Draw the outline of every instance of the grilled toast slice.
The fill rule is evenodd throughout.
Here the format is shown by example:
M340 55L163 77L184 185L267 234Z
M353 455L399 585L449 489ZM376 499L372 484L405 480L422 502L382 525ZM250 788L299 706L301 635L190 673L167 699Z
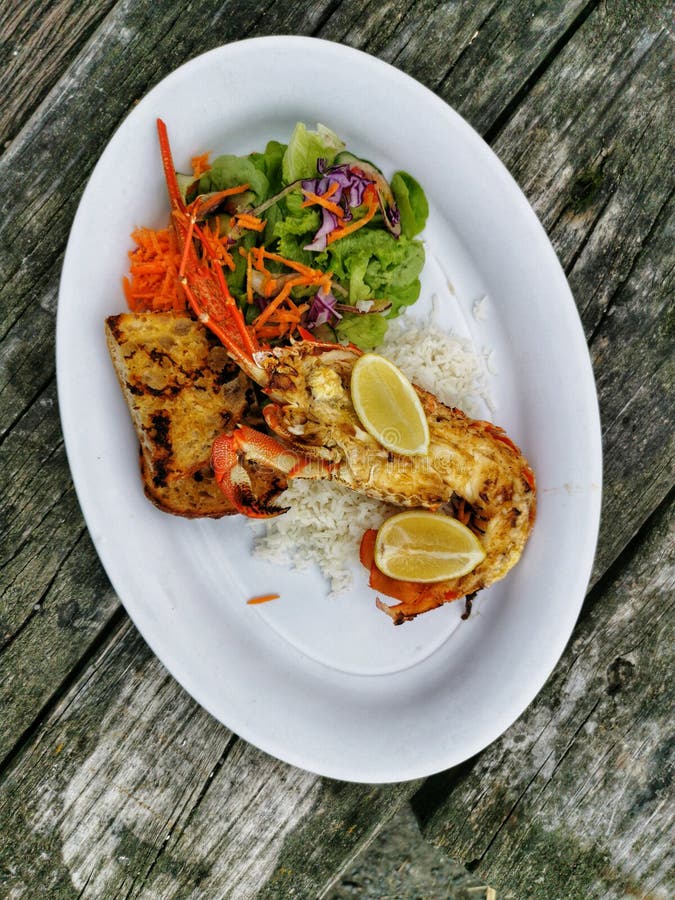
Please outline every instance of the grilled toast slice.
M125 313L106 318L105 329L108 349L140 442L141 472L146 495L160 509L177 515L191 517L219 517L236 512L216 483L210 463L211 448L215 438L243 421L255 427L262 421L251 382L229 358L224 349L201 324L185 314L169 313ZM259 467L251 475L257 490L270 497L284 489L272 471Z

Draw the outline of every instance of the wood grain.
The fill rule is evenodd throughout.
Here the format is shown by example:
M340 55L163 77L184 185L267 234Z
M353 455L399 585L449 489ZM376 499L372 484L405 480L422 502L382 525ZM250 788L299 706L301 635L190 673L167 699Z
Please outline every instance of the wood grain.
M62 0L48 5L37 0L19 3L5 3L0 6L0 45L2 49L4 65L0 69L0 95L4 98L0 110L0 145L8 146L36 106L44 97L113 5L115 0Z

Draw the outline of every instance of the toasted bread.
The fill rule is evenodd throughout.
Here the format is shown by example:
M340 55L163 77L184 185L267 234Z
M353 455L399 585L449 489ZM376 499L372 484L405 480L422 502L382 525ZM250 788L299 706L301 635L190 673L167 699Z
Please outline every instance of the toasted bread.
M240 369L230 361L224 349L201 324L185 314L159 313L128 314L107 317L105 327L108 348L140 442L141 472L146 494L153 503L164 511L186 517L218 517L236 512L216 483L210 463L211 448L215 438L245 420L254 426L261 421L252 384ZM278 493L285 485L277 484L273 473L261 469L254 474L258 489L265 493Z

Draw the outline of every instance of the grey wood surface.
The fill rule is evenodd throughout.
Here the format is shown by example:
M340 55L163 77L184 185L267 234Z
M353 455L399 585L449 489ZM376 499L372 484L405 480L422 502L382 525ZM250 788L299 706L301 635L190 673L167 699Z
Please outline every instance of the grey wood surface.
M0 204L0 703L0 893L7 896L318 897L400 806L411 798L425 835L506 897L670 897L668 819L673 759L668 719L672 597L673 369L672 40L669 3L622 0L550 2L355 2L267 3L206 0L188 9L168 1L53 2L0 5L2 184ZM271 33L312 34L363 49L409 72L454 106L491 143L521 185L551 237L572 286L593 358L602 417L605 467L602 527L590 591L576 633L547 687L515 725L475 760L426 781L381 787L334 783L286 766L245 744L201 710L170 678L131 626L95 556L70 481L58 417L53 357L58 281L67 234L87 177L115 128L140 97L170 70L205 49L240 38Z

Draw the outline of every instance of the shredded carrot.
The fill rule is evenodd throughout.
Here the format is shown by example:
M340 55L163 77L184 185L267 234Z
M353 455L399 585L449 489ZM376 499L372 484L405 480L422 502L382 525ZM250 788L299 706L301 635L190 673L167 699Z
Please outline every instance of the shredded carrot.
M233 234L221 234L221 218L213 215L223 197L245 191L250 185L244 184L196 200L186 206L188 216L176 221L175 226L160 230L139 227L132 235L136 247L129 253L130 263L128 275L123 280L123 287L129 308L133 311L169 311L184 312L190 308L191 288L185 273L196 266L199 277L212 277L218 284L217 295L223 297L223 310L208 310L215 321L226 320L236 302L230 294L223 269L235 270L231 249ZM295 287L327 291L331 289L332 273L325 272L257 246L249 249L238 247L238 252L246 260L246 300L253 304L256 294L269 301L250 327L238 322L251 346L258 342L309 334L300 323L310 304L290 297ZM263 231L266 220L245 211L230 217L230 227ZM308 201L339 208L329 200L340 186L334 181L322 196L306 193ZM208 154L193 159L193 169L197 175L208 170ZM202 254L198 253L196 244L202 244ZM183 215L176 208L174 216Z
M248 605L253 605L267 602L275 599L279 599L280 595L275 593L269 593L271 594L262 595L251 598L247 602Z
M258 337L262 339L268 339L278 338L284 335L286 331L285 327L281 325L269 325L261 327L257 332Z
M374 190L370 190L370 186L364 191L364 200L367 204L368 208L364 216L330 232L327 238L327 243L331 243L354 232L368 223L372 218L377 210L379 205Z
M262 289L262 295L267 299L273 297L279 289L279 284L276 278L272 276L268 276L264 282ZM292 302L289 296L289 303Z
M261 247L259 249L263 258L278 262L304 275L324 275L324 273L319 270L315 269L293 260L284 257L278 254L268 251Z
M319 277L315 276L308 276L292 278L288 280L280 291L257 318L253 322L254 329L266 323L284 301L288 299L291 291L293 287L300 286L322 285L325 279L322 272Z
M269 271L265 266L264 261L266 253L263 247L255 247L251 248L251 252L253 260L253 267L264 274L271 275Z
M288 302L289 311L295 314L297 314L298 310L298 308L289 295L287 302Z
M304 190L303 193L307 199L301 204L302 208L308 207L312 205L319 205L332 212L342 220L344 213L342 207L326 198L326 195L318 195L310 191Z
M194 177L197 178L212 168L209 162L209 151L201 155L191 158L191 164L193 171Z
M296 287L316 286L326 292L330 290L332 275L266 250L262 246L249 249L247 256L247 299L253 303L254 293L251 276L253 267L263 275L262 282L256 286L255 293L270 301L265 308L252 323L251 327L258 338L266 340L291 335L302 328L301 319L304 312L309 308L307 303L299 305L291 299L291 291ZM291 273L280 274L270 272L264 264L269 260L291 269Z
M324 199L328 199L335 194L339 187L339 182L335 181L332 181L327 189L322 196Z
M281 324L286 323L290 324L294 324L298 322L299 317L296 313L291 310L277 310L275 318Z
M291 279L286 283L282 289L277 295L260 314L253 322L253 328L257 328L264 325L281 304L289 295L292 288L302 282L295 279Z
M253 303L252 267L252 255L250 251L246 254L247 262L246 287L247 301L249 304ZM240 253L244 248L240 247Z
M234 271L235 265L231 255L227 246L227 236L221 238L218 233L219 227L219 222L216 222L212 231L206 223L200 232L200 236L210 252L211 258L226 266L232 271Z
M130 264L129 275L123 279L123 287L128 306L132 312L151 311L181 311L186 309L186 302L178 277L181 261L175 236L172 229L165 229L157 231L147 228L138 228L131 234L136 245L135 249L129 252Z
M258 217L246 213L242 213L235 216L237 224L246 229L257 231L263 231L266 225L266 222Z

